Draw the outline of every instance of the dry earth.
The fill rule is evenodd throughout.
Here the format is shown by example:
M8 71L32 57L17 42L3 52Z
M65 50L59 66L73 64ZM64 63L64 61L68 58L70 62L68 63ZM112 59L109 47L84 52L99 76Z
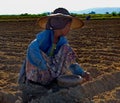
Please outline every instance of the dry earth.
M77 62L86 70L90 72L93 79L89 82L87 82L79 86L72 88L68 89L64 89L58 92L49 94L40 98L31 101L31 103L120 103L120 19L116 19L112 20L94 20L84 21L85 25L84 27L78 30L71 31L68 36L68 39L70 44L73 48L78 56ZM36 24L36 19L34 20L27 20L23 21L19 20L15 21L6 21L8 22L2 21L0 23L0 103L13 103L18 99L21 94L21 91L19 91L17 82L18 76L19 71L26 54L26 50L28 45L35 37L37 32L41 31L37 25Z

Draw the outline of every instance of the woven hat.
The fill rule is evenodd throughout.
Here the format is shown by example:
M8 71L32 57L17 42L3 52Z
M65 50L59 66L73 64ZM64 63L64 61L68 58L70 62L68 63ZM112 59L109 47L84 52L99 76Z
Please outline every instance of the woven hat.
M56 19L56 22L55 22L57 26L59 22L59 24L60 24L64 23L62 24L65 24L64 21L59 21L62 17L62 19L65 18L63 19L68 18L70 18L72 22L71 21L71 25L70 29L77 29L81 28L84 24L83 21L76 17L71 16L69 12L67 12L69 11L64 8L58 8L54 10L50 15L42 17L39 19L38 23L40 27L40 28L45 29L46 29L46 26L49 20L52 18Z

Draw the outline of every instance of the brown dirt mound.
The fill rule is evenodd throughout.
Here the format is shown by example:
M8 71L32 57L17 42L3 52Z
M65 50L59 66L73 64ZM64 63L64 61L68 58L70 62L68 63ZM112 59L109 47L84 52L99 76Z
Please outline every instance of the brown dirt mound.
M89 98L93 98L96 95L102 93L106 91L109 91L115 88L115 87L119 87L120 85L120 72L114 72L116 73L112 73L101 76L99 78L95 79L92 81L88 83L83 84L83 85L68 89L69 90L65 89L60 91L56 93L52 93L47 96L43 96L42 98L39 98L35 100L31 100L33 101L30 103L75 103L88 102L92 102L93 100ZM120 91L118 88L116 95L120 102L120 100L119 95Z

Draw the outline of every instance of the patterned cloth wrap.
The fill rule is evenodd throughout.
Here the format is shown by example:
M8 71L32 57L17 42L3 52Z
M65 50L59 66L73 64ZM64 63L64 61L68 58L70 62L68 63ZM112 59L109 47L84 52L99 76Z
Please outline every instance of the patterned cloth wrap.
M48 57L44 52L40 51L41 53L41 54L45 60L46 62L47 60L47 68L49 69L45 70L41 70L39 67L39 69L35 66L31 64L27 59L26 61L26 73L27 79L32 80L32 81L40 83L46 85L44 84L49 84L52 80L63 74L70 73L70 70L68 69L70 65L71 64L75 62L76 56L74 52L70 46L68 45L63 45L60 49L58 53L53 57Z
M61 36L57 44L56 45L51 44L53 43L54 36L54 32L51 30L45 30L45 31L38 33L39 34L35 37L37 38L33 40L28 47L27 52L26 58L24 62L20 71L19 78L18 77L18 82L19 84L24 83L28 80L34 81L44 85L48 84L53 80L59 76L63 74L69 73L71 72L74 74L80 75L84 72L82 68L77 64L76 63L76 57L75 53L68 43L66 38L63 36ZM45 65L45 70L44 68ZM53 47L51 46L53 45ZM54 47L55 46L57 47Z

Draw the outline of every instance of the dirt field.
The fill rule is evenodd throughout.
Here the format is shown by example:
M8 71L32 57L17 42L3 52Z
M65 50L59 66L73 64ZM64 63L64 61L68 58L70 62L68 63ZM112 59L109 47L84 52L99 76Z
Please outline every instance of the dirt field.
M90 72L93 79L89 82L85 83L81 86L76 86L78 87L71 88L68 90L63 90L59 92L51 94L46 97L43 96L42 98L37 100L34 100L30 103L86 103L120 103L120 19L115 19L117 20L96 20L84 21L85 25L84 27L78 30L71 31L68 36L68 39L70 44L78 55L78 62L81 66L81 67ZM21 93L18 89L17 80L19 71L26 54L26 50L28 45L35 37L37 32L41 31L37 25L36 24L36 20L25 21L21 21L17 20L17 21L0 22L0 103L14 103L15 101Z

